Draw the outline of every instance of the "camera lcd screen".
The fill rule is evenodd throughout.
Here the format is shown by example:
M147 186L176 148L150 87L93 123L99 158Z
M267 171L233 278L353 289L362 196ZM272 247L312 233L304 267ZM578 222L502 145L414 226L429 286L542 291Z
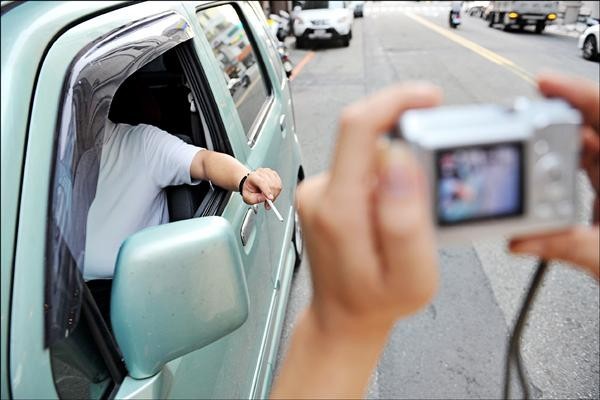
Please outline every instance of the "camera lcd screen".
M523 151L521 143L504 143L500 144L466 147L441 150L436 153L437 185L436 184L438 225L451 225L488 219L500 218L521 215L523 211Z

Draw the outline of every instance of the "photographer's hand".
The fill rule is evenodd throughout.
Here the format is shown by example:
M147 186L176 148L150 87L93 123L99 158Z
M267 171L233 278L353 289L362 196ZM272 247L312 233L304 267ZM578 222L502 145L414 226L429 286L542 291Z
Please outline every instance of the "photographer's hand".
M538 78L540 91L547 97L561 97L580 110L584 118L584 125L581 132L582 140L581 167L586 171L596 195L593 207L594 213L592 226L578 226L563 232L515 239L511 243L510 247L513 252L518 253L532 254L544 259L558 259L573 263L583 268L593 275L596 279L600 279L600 230L598 225L600 213L600 89L597 83L576 79L554 74L544 74Z
M381 136L392 128L403 111L409 108L436 106L440 101L440 91L430 85L408 84L390 88L346 108L341 118L337 145L331 170L326 174L309 179L298 188L297 201L310 262L314 293L310 306L301 317L295 330L288 353L272 393L273 397L300 398L320 398L325 397L346 398L363 396L369 378L394 323L400 318L416 312L430 301L436 291L438 278L436 243L431 222L425 179L415 159L402 145L381 140Z

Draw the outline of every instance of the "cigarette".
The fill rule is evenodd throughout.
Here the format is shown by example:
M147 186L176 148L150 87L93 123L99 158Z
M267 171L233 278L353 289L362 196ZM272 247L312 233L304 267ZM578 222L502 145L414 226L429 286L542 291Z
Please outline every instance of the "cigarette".
M276 215L279 221L282 222L285 220L283 218L273 203L270 199L268 199L266 200L269 205L273 211Z

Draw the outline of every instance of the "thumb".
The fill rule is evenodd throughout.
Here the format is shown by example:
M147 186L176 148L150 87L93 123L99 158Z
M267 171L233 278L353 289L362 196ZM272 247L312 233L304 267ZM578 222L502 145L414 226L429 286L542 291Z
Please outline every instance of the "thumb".
M402 293L403 313L412 313L427 303L435 293L438 278L436 244L431 222L430 203L427 197L425 181L420 165L405 145L393 141L383 152L379 160L379 181L375 208L377 236L388 276L387 278L397 291Z

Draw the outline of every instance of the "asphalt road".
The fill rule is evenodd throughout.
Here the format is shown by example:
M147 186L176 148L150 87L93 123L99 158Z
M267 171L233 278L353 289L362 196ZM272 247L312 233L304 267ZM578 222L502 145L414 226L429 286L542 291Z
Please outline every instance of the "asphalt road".
M342 108L356 99L394 82L414 79L431 81L444 88L446 104L493 102L507 104L519 96L537 97L532 78L541 70L550 69L599 81L600 64L582 60L574 38L547 33L509 32L488 28L484 21L466 16L459 29L451 32L447 25L448 5L441 3L380 2L368 4L364 18L355 20L351 47L321 46L311 50L292 50L291 58L304 66L292 82L297 130L303 151L306 175L317 174L328 167L335 139L337 116ZM368 394L372 398L500 398L504 355L508 335L526 286L533 272L534 260L508 255L504 240L476 241L466 247L440 249L442 284L434 303L423 312L397 324L372 379ZM523 340L523 355L534 398L599 398L599 286L586 275L560 265L553 265L535 302ZM294 281L279 356L284 352L298 314L310 300L309 267L305 260ZM582 175L578 187L581 198L580 217L583 222L589 215L590 188Z

